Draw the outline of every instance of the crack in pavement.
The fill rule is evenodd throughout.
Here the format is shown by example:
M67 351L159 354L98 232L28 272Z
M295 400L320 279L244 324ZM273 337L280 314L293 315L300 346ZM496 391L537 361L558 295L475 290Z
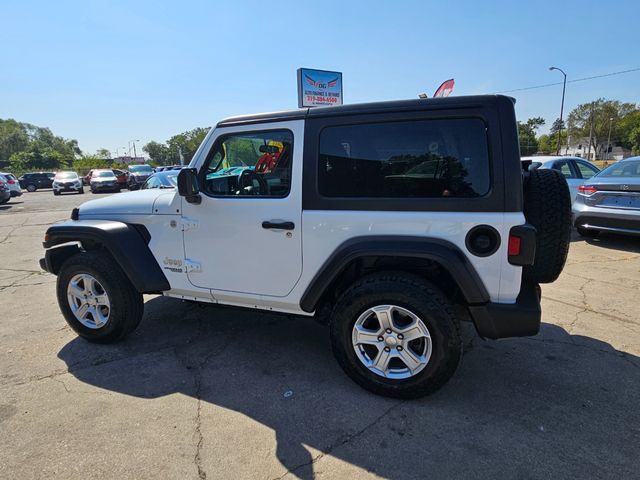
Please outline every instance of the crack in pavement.
M585 310L578 313L581 314L586 312L586 311L600 315L611 319L624 324L638 326L638 323L632 320L630 320L597 310L589 307ZM580 309L584 307L573 303L561 300L543 295L542 298L546 300L552 301L558 303Z
M303 468L307 467L316 463L324 457L331 454L334 450L343 446L363 435L366 431L373 427L381 421L394 410L405 403L404 401L399 401L391 406L375 419L358 431L352 434L347 434L338 438L334 444L330 446L323 452L319 454L308 462L298 465L292 469L287 470L284 474L278 477L275 477L271 480L281 480L291 474L295 474L295 472Z
M631 256L618 259L604 259L590 260L576 261L569 263L565 263L565 267L576 265L596 263L603 263L622 262L636 259L640 259L640 255L635 255Z

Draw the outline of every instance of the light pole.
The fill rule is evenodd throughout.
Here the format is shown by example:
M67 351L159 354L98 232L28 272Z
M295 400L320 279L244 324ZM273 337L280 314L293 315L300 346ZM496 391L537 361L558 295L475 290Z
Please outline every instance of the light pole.
M607 148L606 155L606 160L610 159L609 158L610 146L610 141L612 126L613 117L610 117L609 120L610 122L608 136Z
M135 143L138 142L140 142L140 140L131 140L128 142L129 148L129 157L131 153L131 146L133 143L134 157L135 159L137 156L136 147Z
M561 136L562 127L563 111L565 94L566 84L566 80L567 76L565 72L561 69L552 65L549 69L551 71L556 70L562 73L564 78L563 83L563 87L561 104L560 117L560 123L558 131L558 135L557 154L558 155L560 154L560 150Z

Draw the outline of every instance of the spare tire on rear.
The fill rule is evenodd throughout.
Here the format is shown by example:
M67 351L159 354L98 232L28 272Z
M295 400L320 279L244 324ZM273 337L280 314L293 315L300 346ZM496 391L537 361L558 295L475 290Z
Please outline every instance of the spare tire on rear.
M559 171L548 169L537 169L529 172L524 185L524 214L527 221L537 229L535 261L533 265L525 268L525 277L539 283L550 283L555 281L559 276L565 264L569 247L571 231L571 199L567 181Z

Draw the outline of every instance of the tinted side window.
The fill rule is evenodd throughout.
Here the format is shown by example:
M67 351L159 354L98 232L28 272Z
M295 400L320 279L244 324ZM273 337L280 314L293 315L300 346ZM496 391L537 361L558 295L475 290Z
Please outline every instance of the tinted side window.
M553 164L553 169L561 172L565 178L575 178L571 170L569 162L565 161L558 161Z
M588 179L595 175L597 172L598 174L598 169L595 167L591 165L586 163L587 162L576 161L575 163L577 166L583 179Z
M449 197L476 197L488 194L490 187L489 159L486 128L482 120L470 119L442 119L327 127L320 133L319 162L319 190L322 195L342 197L419 197L426 198Z

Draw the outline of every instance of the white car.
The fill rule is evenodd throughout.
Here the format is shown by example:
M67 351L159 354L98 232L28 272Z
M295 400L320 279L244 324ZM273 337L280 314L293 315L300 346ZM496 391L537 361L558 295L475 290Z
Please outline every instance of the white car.
M10 192L11 198L21 196L22 192L18 179L12 173L6 172L0 172L0 180L5 181Z
M144 293L312 317L328 325L334 354L341 367L355 382L374 393L412 399L438 390L454 373L462 355L461 320L472 320L482 338L498 338L536 335L540 326L540 283L554 282L564 266L571 233L571 207L567 183L555 170L521 171L513 99L497 95L388 102L317 108L229 118L210 130L188 167L179 171L177 188L151 188L87 202L71 213L71 220L48 228L41 267L57 276L57 298L64 317L77 334L96 343L116 342L133 332L143 317Z
M522 157L521 161L529 164L529 170L536 169L551 169L559 171L565 178L569 186L572 202L575 201L578 191L578 187L585 183L589 179L601 170L588 161L579 157L565 156L529 156L527 157Z
M82 180L75 171L60 171L55 174L52 185L53 193L57 196L64 192L75 192L80 194L84 194L84 190Z

